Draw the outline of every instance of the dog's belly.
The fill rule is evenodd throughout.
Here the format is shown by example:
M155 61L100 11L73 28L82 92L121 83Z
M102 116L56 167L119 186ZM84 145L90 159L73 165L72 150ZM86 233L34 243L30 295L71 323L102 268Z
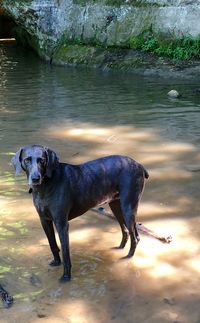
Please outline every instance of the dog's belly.
M119 199L119 194L118 192L114 192L116 193L108 194L99 199L98 200L86 203L82 204L84 205L79 205L77 204L73 207L72 208L69 214L68 219L69 220L73 219L80 216L86 212L90 209L97 206L103 205L107 203L109 203L115 200Z
M117 191L116 193L107 195L108 196L105 196L101 199L100 200L95 206L100 206L111 202L117 199L119 199L119 194Z

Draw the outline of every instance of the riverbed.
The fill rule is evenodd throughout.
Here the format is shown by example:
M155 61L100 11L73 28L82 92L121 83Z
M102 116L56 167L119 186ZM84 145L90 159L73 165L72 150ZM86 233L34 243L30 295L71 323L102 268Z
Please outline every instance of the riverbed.
M200 101L199 84L193 80L165 79L153 77L143 77L128 73L95 69L58 67L41 62L34 54L17 46L13 43L0 43L0 225L1 252L0 257L0 282L14 297L14 305L6 310L1 303L1 322L12 323L16 322L89 323L114 322L119 323L198 323L200 319L199 301L200 247L199 189L200 175ZM142 163L150 173L138 212L138 220L151 229L161 234L172 234L173 240L171 244L164 244L147 236L142 236L135 255L131 260L121 260L128 253L129 245L123 250L112 250L119 244L121 237L120 228L116 222L104 216L90 211L70 223L70 240L72 263L72 281L62 285L58 280L62 273L62 267L48 267L48 261L51 257L48 244L32 202L24 173L16 179L10 163L11 158L19 148L32 143L45 145L56 151L60 160L75 164L99 157L112 154L128 155ZM179 99L170 99L166 94L172 89L177 89L183 96Z

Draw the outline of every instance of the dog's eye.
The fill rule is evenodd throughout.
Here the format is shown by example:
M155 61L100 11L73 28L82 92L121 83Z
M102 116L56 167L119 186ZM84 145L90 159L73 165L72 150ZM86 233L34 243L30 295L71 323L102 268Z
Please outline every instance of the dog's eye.
M31 157L27 157L29 158L24 159L24 164L27 165L31 162Z
M38 158L37 161L38 163L43 164L45 163L45 159L43 158Z

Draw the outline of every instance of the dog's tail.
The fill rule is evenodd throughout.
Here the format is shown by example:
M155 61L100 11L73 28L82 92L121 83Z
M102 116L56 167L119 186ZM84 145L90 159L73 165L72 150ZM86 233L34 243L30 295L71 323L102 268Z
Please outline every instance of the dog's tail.
M149 174L145 168L143 167L144 172L144 176L147 180L149 178Z

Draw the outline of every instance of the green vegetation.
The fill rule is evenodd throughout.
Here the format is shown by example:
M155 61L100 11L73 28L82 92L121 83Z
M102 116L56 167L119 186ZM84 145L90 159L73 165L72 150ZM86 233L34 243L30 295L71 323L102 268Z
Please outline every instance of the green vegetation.
M94 66L99 67L104 66L104 68L110 68L115 69L128 70L133 67L137 68L145 65L145 62L142 57L137 53L131 57L128 56L129 49L113 47L104 47L92 46L81 44L64 44L58 48L55 52L52 58L52 62L56 64L67 64L75 66L81 65L88 66Z
M128 49L133 49L145 52L149 52L162 57L168 57L176 61L180 60L199 59L200 57L200 36L194 39L192 37L172 38L161 36L156 36L149 32L145 35L136 36L132 36L127 43L120 47L110 46L106 46L106 44L100 44L94 39L85 42L79 39L69 41L66 35L62 36L56 47L52 57L54 62L67 62L72 64L97 65L101 65L105 62L107 66L114 68L123 68L127 69L130 67L143 65L142 58L138 57L129 58L124 60Z
M52 58L54 63L60 63L64 62L70 64L77 65L81 64L88 65L93 64L97 64L101 63L102 59L102 58L98 57L103 54L103 50L99 48L99 50L97 47L74 44L67 44L69 45L65 45L59 46L59 47L55 52Z
M130 45L130 48L144 51L145 52L150 52L160 56L165 56L169 57L173 59L188 60L192 58L200 59L200 35L195 39L189 36L180 38L172 39L167 39L163 37L162 38L154 35L147 36L149 37L141 36L132 36L129 41Z
M105 0L73 0L74 4L76 4L84 6L90 4L90 5L95 4L106 5L111 6L118 7L126 5L131 6L137 8L156 7L163 7L163 5L159 5L157 2L149 3L144 0Z
M56 64L69 64L75 66L79 65L92 66L103 66L109 68L113 68L125 70L128 70L132 68L142 68L147 65L156 63L156 59L155 54L161 57L168 57L172 59L172 63L177 64L179 60L200 59L200 36L195 39L188 36L177 39L164 36L156 36L150 31L143 35L137 36L133 36L124 44L120 46L107 46L106 43L100 43L95 39L89 39L86 41L82 39L78 39L68 40L67 34L63 34L56 46L52 55L52 62ZM151 53L155 55L144 55L145 52ZM132 50L130 54L130 49L137 50L134 52Z
M5 4L11 5L9 4L17 4L15 3L20 4L18 3L25 4L30 3L33 1L31 0L0 0L0 6L3 5L3 1Z

